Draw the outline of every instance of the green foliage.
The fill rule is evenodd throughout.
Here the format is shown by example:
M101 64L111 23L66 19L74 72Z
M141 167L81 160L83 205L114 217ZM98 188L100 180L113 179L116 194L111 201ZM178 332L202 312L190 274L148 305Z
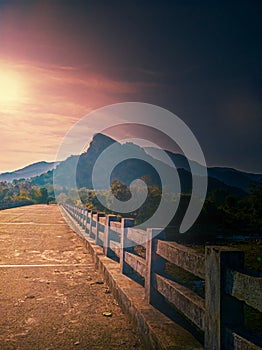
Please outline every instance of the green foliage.
M42 187L40 189L40 203L47 203L48 196L48 192L46 188Z
M222 219L226 227L232 229L237 229L239 233L244 232L249 232L255 234L261 233L262 223L262 181L259 182L252 183L249 188L250 192L247 196L243 198L239 198L235 196L230 195L222 190L216 190L209 195L208 202L214 207L218 214L218 219L221 220Z
M28 181L22 180L16 180L12 182L14 183L0 182L0 198L1 206L4 207L7 202L9 207L13 203L17 203L21 202L26 203L26 202L35 203L47 203L49 195L48 189L44 187L39 188Z
M189 232L189 234L195 233L196 235L208 233L214 235L216 232L244 234L261 234L262 220L262 181L250 185L250 192L244 198L240 198L233 196L224 189L216 189L210 193L204 204L202 211L195 224ZM16 180L11 184L6 182L0 182L0 199L2 208L5 203L19 202L42 203L55 203L55 198L53 185L38 186L31 182L22 179ZM83 205L91 209L109 213L108 209L101 204L97 197L97 191L84 188L77 190L73 190L67 187L56 188L56 198L58 203L66 202L72 204ZM151 217L157 209L162 198L162 191L158 186L154 186L147 181L148 196L143 205L133 212L125 215L135 219L136 224L141 224ZM180 198L175 194L163 199L168 202L168 205L175 205L179 199L179 205L175 215L169 226L179 227L186 211L190 200L190 195L182 194ZM111 191L116 198L122 201L126 201L130 199L131 195L129 188L118 180L114 180L111 185ZM111 198L108 191L100 190L99 195L103 197L106 207L110 208L110 202ZM134 187L134 196L139 191L139 187Z
M193 237L201 237L205 240L210 240L218 233L228 234L226 233L249 234L261 234L261 229L262 205L261 201L262 195L262 182L250 185L250 193L243 198L233 196L223 188L212 191L204 202L203 208L196 222L186 235ZM174 228L178 229L188 207L191 196L187 194L178 195L174 194L163 199L161 189L157 186L147 184L148 194L147 198L143 205L133 212L124 215L135 219L135 224L141 224L151 217L157 209L161 200L166 200L168 205L175 206L179 200L178 208L170 224ZM109 213L108 209L103 206L97 198L97 192L86 188L81 188L77 191L64 187L61 191L57 198L59 203L66 202L72 204L83 205L90 209L101 211ZM131 194L129 188L124 184L117 180L113 180L111 187L111 191L116 198L122 201L126 201L130 199ZM110 209L110 197L108 191L99 191L99 195L103 197L105 203ZM134 197L139 189L134 186Z
M49 185L53 183L53 170L48 171L48 172L35 177L31 180L32 185L41 186L45 186Z
M118 200L122 201L126 201L130 199L131 195L131 194L127 186L119 181L115 179L114 179L111 185L111 190L113 194Z

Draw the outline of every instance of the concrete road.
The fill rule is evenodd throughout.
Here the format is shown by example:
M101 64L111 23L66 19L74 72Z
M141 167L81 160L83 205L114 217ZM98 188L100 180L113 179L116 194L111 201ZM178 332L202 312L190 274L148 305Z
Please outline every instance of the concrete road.
M124 315L107 286L103 281L103 277L96 271L91 257L86 250L83 242L66 224L57 206L53 205L36 205L32 206L11 209L0 211L0 350L32 350L109 349L143 349L137 330L130 323L126 315ZM111 317L104 317L103 312L111 312Z

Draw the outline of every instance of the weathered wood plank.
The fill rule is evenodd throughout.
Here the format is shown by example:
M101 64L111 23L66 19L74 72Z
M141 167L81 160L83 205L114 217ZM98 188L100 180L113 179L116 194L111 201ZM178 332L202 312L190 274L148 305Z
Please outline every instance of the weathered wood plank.
M125 262L129 265L138 273L143 277L145 278L146 274L146 260L141 257L126 251L125 254Z
M227 269L226 274L226 293L227 293L240 300L243 301L250 306L259 311L262 312L262 277L256 277L235 271L231 269Z
M225 348L227 349L246 350L261 350L262 348L254 343L253 342L253 341L246 339L244 336L237 333L227 328L226 331L227 343Z
M100 231L98 231L98 237L101 242L104 242L104 232Z
M107 220L106 216L104 217L100 217L99 222L103 225L107 224L106 223L106 219Z
M119 257L120 257L120 252L121 248L120 247L120 243L112 241L110 241L109 244L110 249Z
M121 222L115 221L116 222L111 222L111 226L110 224L111 228L121 228Z
M115 225L115 222L112 222L110 225L110 229L111 231L116 233L118 236L121 236L122 231L121 227L118 226L120 225Z
M147 231L145 231L141 229L128 228L127 231L127 239L131 241L136 243L136 245L140 245L144 247L146 247L146 243L147 239L148 236Z
M173 242L158 240L157 245L157 254L172 263L173 263L187 271L203 279L205 278L205 259L204 254L199 253L192 249Z
M177 283L155 273L155 278L156 288L159 292L181 312L196 325L202 330L206 329L205 328L205 303L204 299L199 296L195 293L189 289Z

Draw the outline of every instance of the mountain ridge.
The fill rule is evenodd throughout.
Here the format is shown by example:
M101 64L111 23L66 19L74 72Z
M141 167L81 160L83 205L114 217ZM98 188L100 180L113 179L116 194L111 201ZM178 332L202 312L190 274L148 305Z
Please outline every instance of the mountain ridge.
M150 165L152 163L161 167L163 171L169 172L169 167L158 159L157 153L164 151L153 148L142 148L129 142L124 144L121 144L112 138L103 134L95 134L87 150L78 156L74 155L59 163L55 163L39 162L34 164L41 164L45 163L53 166L45 172L31 178L32 183L42 185L51 184L53 180L53 170L56 165L55 174L61 181L61 185L66 186L72 186L74 182L70 175L70 170L77 166L77 184L79 188L84 187L92 189L92 169L99 155L108 147L115 144L116 149L119 153L123 152L128 155L134 152L137 158L129 159L122 163L117 165L111 175L111 179L116 179L128 185L132 182L132 179L139 178L150 175L153 180L148 184L155 185L160 185L161 182L157 173ZM248 173L231 168L223 167L207 167L209 179L208 191L219 188L234 194L242 196L248 192L248 187L250 183L262 179L262 174L256 174ZM184 155L165 151L166 153L174 163L182 180L182 190L187 192L190 191L192 179L190 171L190 163L193 162L187 159ZM194 161L195 171L200 170L202 166ZM104 173L104 169L100 169L101 182L103 185ZM106 160L109 166L111 160L110 158ZM34 165L32 164L20 170L22 170ZM140 155L145 161L139 160ZM151 156L153 150L155 157Z
M0 181L4 181L11 182L14 180L18 180L23 178L28 179L42 174L54 169L59 163L60 162L56 162L38 161L40 162L33 163L28 165L24 167L11 172L5 172L0 174Z
M246 192L248 192L248 187L251 182L259 182L262 178L262 174L259 174L238 170L231 167L219 167L207 167L208 174L209 176L218 180L226 184L227 185L240 188ZM172 151L165 150L166 154L173 160L178 169L182 168L191 173L190 164L194 164L194 170L196 175L201 174L201 165L196 162L187 159L184 155L170 152ZM159 159L162 151L152 147L148 147L144 150Z

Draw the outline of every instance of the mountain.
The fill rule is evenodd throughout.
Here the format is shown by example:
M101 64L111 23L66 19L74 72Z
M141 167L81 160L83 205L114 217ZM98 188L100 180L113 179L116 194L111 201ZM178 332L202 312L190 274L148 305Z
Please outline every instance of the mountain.
M54 169L59 163L57 162L48 162L42 161L27 166L21 169L12 172L8 172L0 174L0 181L4 181L11 182L14 180L23 179L21 178L28 179L40 175Z
M109 137L102 134L97 134L94 137L87 150L79 156L71 156L59 164L55 170L56 183L63 187L72 187L75 181L72 177L72 169L76 168L76 180L78 188L84 187L93 189L92 180L93 167L99 156L107 147L114 145L114 152L105 159L105 163L98 168L99 189L105 189L106 179L107 174L105 170L109 168L115 154L122 154L126 160L118 164L113 170L111 176L111 180L116 179L128 185L135 179L144 177L149 185L161 185L161 180L155 168L158 168L167 178L168 185L172 185L174 181L174 173L170 166L153 157L142 148L131 143L121 144ZM189 168L189 164L187 160L183 155L166 152L174 162L178 170L181 186L181 192L186 193L191 193L192 185L192 177ZM209 176L208 183L208 193L218 188L222 189L228 193L242 197L246 194L243 189L223 182L218 178ZM43 174L33 179L32 182L42 186L52 182L53 171L49 171L47 174ZM195 163L195 169L202 167L199 164ZM155 150L151 150L151 153Z
M236 187L248 193L250 183L260 181L262 178L262 174L258 174L250 173L226 167L208 167L207 169L209 178L214 178L227 185L232 187ZM190 164L194 164L194 172L196 175L201 174L201 170L202 166L194 161L188 160L184 155L180 154L176 154L166 150L166 154L170 157L178 169L184 169L189 172L191 172L190 168ZM161 160L162 150L152 147L146 147L145 151L153 157L157 159Z
M184 169L189 172L191 172L190 165L194 165L194 173L195 175L199 175L203 173L201 170L202 170L202 166L198 163L194 161L190 160L187 159L184 155L176 153L166 150L164 150L152 147L145 147L145 152L154 158L162 161L165 162L165 161L162 155L164 151L174 163L177 169ZM168 163L169 162L165 163L168 164Z
M246 192L248 192L250 183L255 182L259 182L262 178L262 174L257 174L249 173L237 170L232 168L222 167L212 167L208 168L208 174L209 176L217 179L230 186L232 186L240 188Z
M99 185L98 189L105 189L106 180L107 174L106 170L110 167L115 155L124 155L125 161L119 163L113 170L111 176L111 180L116 179L128 185L135 179L141 178L145 178L148 185L161 185L161 181L157 171L153 168L157 168L168 177L167 181L170 186L174 181L174 175L173 171L167 163L161 161L161 151L152 147L143 149L132 143L121 144L109 137L102 134L96 134L90 144L88 149L79 156L73 155L68 158L57 166L55 170L56 181L60 186L73 187L75 180L72 176L72 169L76 168L76 180L78 188L84 187L92 189L92 175L94 165L101 153L108 147L114 145L114 150L111 155L109 154L105 160L104 164L99 166L97 178L99 181ZM248 193L248 187L251 182L258 181L262 178L262 174L250 174L235 169L215 167L217 168L208 168L208 193L219 188L230 194L242 197ZM166 151L167 154L175 164L180 180L182 193L190 193L192 186L192 178L190 170L189 163L194 164L195 176L201 174L201 165L192 161L188 161L184 155L174 153ZM42 186L53 182L53 170L32 179L32 183Z
M99 189L105 189L105 185L107 174L105 170L110 168L112 162L115 156L122 155L126 160L118 164L113 170L111 175L111 179L116 179L128 185L135 179L147 176L153 179L153 183L159 185L160 181L158 174L150 164L155 163L159 163L153 165L164 168L168 172L168 167L164 164L152 158L145 153L143 149L131 143L121 144L109 137L101 134L94 135L94 137L87 151L80 156L77 168L77 183L78 187L85 187L92 188L92 174L95 163L102 152L108 147L114 145L114 149L108 155L101 166L98 166L98 171Z

